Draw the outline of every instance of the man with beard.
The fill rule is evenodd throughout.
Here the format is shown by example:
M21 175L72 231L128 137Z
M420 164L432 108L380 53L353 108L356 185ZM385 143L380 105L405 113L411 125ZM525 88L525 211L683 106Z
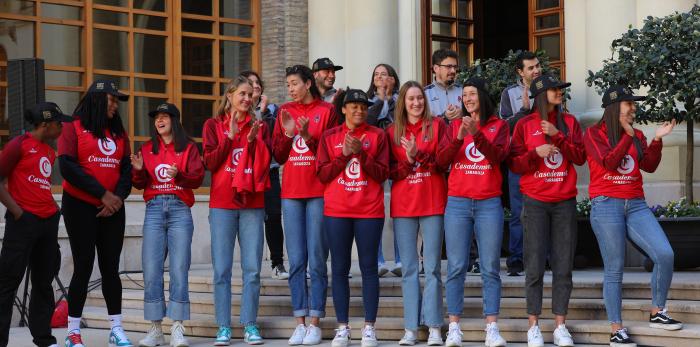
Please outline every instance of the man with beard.
M315 61L312 66L313 75L317 86L321 94L322 99L327 102L332 104L338 91L333 87L335 80L335 75L336 71L342 70L343 66L335 66L329 58L325 57L324 58L320 58Z
M429 102L430 110L435 116L443 117L448 121L461 117L461 102L462 86L454 82L459 68L458 61L458 55L455 51L447 49L439 49L434 52L432 56L432 68L435 78L433 83L425 87L425 92Z

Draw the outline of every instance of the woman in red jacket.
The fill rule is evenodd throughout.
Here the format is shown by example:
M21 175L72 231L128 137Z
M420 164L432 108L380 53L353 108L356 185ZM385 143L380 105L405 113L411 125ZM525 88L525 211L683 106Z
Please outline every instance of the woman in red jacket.
M145 143L136 154L131 156L133 187L144 190L143 196L146 203L146 209L143 230L142 259L144 279L144 318L151 321L152 325L145 338L140 341L140 346L156 346L165 343L161 325L162 320L166 313L163 276L165 259L168 254L170 282L169 291L170 295L167 316L175 322L171 327L171 346L187 346L182 321L190 318L188 283L188 273L190 266L192 234L194 230L194 226L190 209L194 203L194 195L192 190L200 186L204 177L204 168L197 146L187 135L180 122L180 112L174 104L164 103L148 114L154 120L151 141Z
M360 266L362 274L363 300L365 312L365 326L362 332L362 346L371 347L378 345L374 327L377 313L379 294L379 281L377 265L377 251L384 219L384 193L382 185L389 173L389 151L385 132L366 123L368 105L371 105L364 91L349 88L346 93L337 96L337 102L342 105L342 111L345 116L345 121L342 125L325 131L320 139L317 157L317 172L319 180L325 185L324 196L324 227L330 250L333 282L332 291L335 310L339 327L332 343L333 347L346 347L350 341L350 327L348 326L349 292L348 274L350 269L353 238L357 244Z
M247 78L240 76L233 79L227 86L215 116L205 122L203 134L205 166L212 172L209 221L211 233L211 249L214 272L214 296L216 321L219 326L215 345L229 345L231 337L230 323L231 311L231 272L235 239L240 241L243 288L241 302L240 322L244 327L244 341L250 344L261 344L263 341L256 323L260 288L260 273L263 248L264 192L269 186L269 165L271 157L269 152L267 128L263 121L255 120L252 105L253 86Z
M418 326L421 322L421 312L424 319L424 324L430 328L429 345L436 344L442 345L440 328L443 322L442 307L442 286L440 266L443 237L443 216L445 208L447 188L445 177L447 165L437 165L437 153L440 148L447 145L447 128L445 122L431 115L422 86L418 82L408 81L399 90L393 124L386 130L390 147L391 206L394 233L399 250L403 257L402 291L403 296L405 336L400 340L399 345L412 345L416 343ZM421 296L419 276L419 258L416 245L419 229L422 233L424 255L425 287Z
M462 93L462 119L450 123L448 146L442 146L438 159L438 165L452 165L448 181L447 204L445 210L445 239L448 264L446 283L446 298L450 323L445 346L461 346L462 338L459 323L464 301L464 283L469 261L471 241L474 237L478 244L483 286L483 312L486 322L486 332L485 345L489 347L505 346L506 342L500 335L497 323L500 307L501 292L500 267L500 253L503 230L503 211L500 199L502 182L500 163L507 157L509 128L506 122L497 116L486 89L486 80L476 77L465 82Z
M327 265L328 249L322 229L323 215L323 198L324 186L316 175L316 153L322 132L337 125L337 118L332 105L322 100L313 78L311 70L303 65L296 65L286 69L287 92L292 100L281 106L275 125L273 135L273 154L278 163L284 165L281 191L283 220L290 271L289 283L294 316L298 325L289 340L289 345L314 345L320 343L322 335L319 326L319 319L325 316L326 294L328 284L327 275ZM308 265L311 283L310 294L307 286L306 275ZM312 319L307 328L305 318L308 314Z
M533 112L516 123L511 144L510 170L522 175L520 185L523 196L522 222L524 227L524 259L526 267L526 297L530 326L528 333L529 346L543 346L543 339L538 324L538 318L541 313L542 301L543 279L547 254L552 270L552 310L555 316L556 328L552 337L555 344L561 346L573 346L573 341L566 327L565 322L572 285L572 269L577 236L576 227L576 171L573 165L583 165L586 159L580 126L575 117L562 111L563 90L571 84L561 82L551 75L542 75L533 80L530 86L530 94L534 101Z
M600 121L588 129L584 137L590 172L589 192L592 206L590 220L599 245L605 266L604 285L604 300L612 332L610 339L611 346L635 346L622 324L621 309L621 290L626 242L628 238L653 259L654 267L651 278L652 306L649 321L650 327L668 330L682 329L682 323L670 317L664 309L673 274L674 253L664 232L648 207L644 198L642 171L654 172L661 161L662 138L670 133L676 124L675 120L665 123L656 130L654 139L649 145L642 131L632 128L636 107L634 102L646 98L633 95L629 88L617 85L609 87L603 97L604 114Z
M74 110L75 120L65 125L58 142L59 168L64 179L63 184L62 211L72 251L74 270L70 285L68 298L69 314L66 347L83 347L80 332L80 323L96 252L102 280L102 289L112 327L108 343L118 346L131 346L130 342L121 325L121 311L122 289L119 274L119 264L125 229L125 212L123 200L131 193L131 170L129 138L118 112L119 101L126 101L128 96L119 92L114 82L107 80L96 80Z

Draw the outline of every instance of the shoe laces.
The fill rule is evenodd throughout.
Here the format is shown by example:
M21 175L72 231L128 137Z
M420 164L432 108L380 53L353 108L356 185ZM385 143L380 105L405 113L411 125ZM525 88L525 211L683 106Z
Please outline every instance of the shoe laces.
M255 325L250 325L245 327L245 333L246 333L255 337L260 337L260 335L258 327Z
M368 325L366 325L362 331L363 337L370 338L376 338L375 335L375 330L374 326Z
M622 329L618 329L616 333L618 336L619 334L621 338L625 340L628 339L629 339L629 334L628 336L627 329L625 328L620 328Z
M294 336L305 336L308 334L309 330L306 329L305 325L301 324L299 324L295 329L293 335Z
M405 331L403 339L407 340L411 340L415 339L415 333L411 330L405 329Z
M499 336L500 336L500 332L498 327L497 324L493 323L489 323L486 328L485 330L487 335L487 338L490 340L494 339Z
M345 337L349 336L350 331L350 327L348 326L345 327L336 329L335 328L336 333L336 337Z
M453 326L451 325L448 332L448 338L457 338L461 339L462 335L461 329L460 329L458 325Z
M230 328L228 327L220 327L218 332L217 334L217 338L230 337L231 333L230 332Z
M172 325L171 334L172 335L179 339L182 339L184 336L184 328L182 324L176 323Z
M528 336L532 335L532 338L540 338L542 337L541 332L539 328L539 326L535 325L529 329L528 332Z
M656 314L662 316L667 319L671 319L670 315L668 313L666 308L663 309Z
M442 339L439 329L431 329L433 328L429 329L429 339Z
M128 340L128 339L122 327L121 326L117 326L113 328L112 329L112 333L120 340Z
M162 334L162 328L155 324L151 324L150 329L149 327L148 335L155 334Z
M67 337L73 345L74 344L83 344L80 333L70 333Z

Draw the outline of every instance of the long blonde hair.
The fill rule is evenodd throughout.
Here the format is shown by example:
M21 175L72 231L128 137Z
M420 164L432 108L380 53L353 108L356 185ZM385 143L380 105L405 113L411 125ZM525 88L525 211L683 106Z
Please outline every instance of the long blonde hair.
M228 99L228 95L234 93L238 89L241 84L247 84L253 87L251 81L247 78L243 76L238 76L231 80L227 85L217 108L214 118L218 120L222 120L224 115L229 112L232 105ZM249 114L254 115L254 107L252 103L248 112Z
M421 84L416 81L408 81L401 86L397 100L394 115L394 140L395 144L400 145L400 138L405 135L405 129L408 122L408 114L405 101L406 95L409 89L414 87L419 89L424 99L424 109L421 118L423 120L422 131L427 141L432 140L433 136L432 125L432 121L433 117L430 111L427 97Z

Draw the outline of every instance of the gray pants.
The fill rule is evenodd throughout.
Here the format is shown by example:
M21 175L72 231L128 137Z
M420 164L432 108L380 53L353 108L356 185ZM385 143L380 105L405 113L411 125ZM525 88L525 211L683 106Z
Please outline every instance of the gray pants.
M566 315L572 287L572 270L577 238L576 203L575 198L555 203L543 202L524 195L523 200L523 209L521 219L524 229L524 258L526 278L525 282L527 309L529 315L540 315L542 310L543 278L548 254L552 272L552 312L556 315Z

